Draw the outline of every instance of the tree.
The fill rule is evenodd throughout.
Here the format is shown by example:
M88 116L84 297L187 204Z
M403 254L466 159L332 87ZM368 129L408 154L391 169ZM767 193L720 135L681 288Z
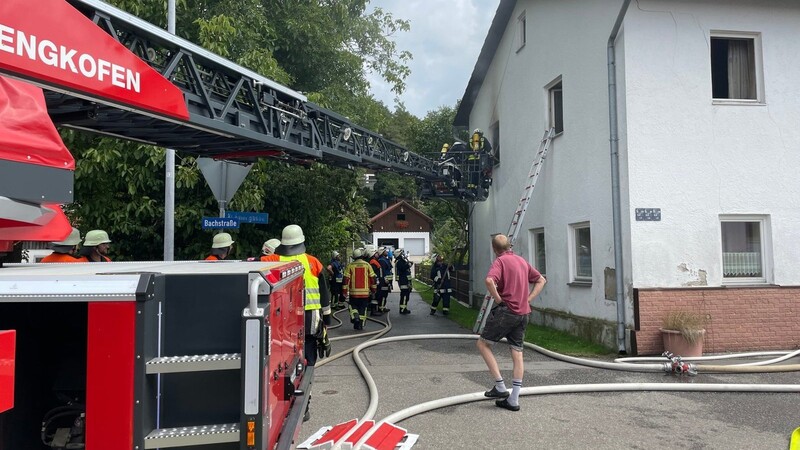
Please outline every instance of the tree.
M379 10L365 15L366 0L309 2L302 0L178 0L176 34L278 82L309 93L309 98L350 118L355 123L379 132L390 124L392 116L388 109L369 95L365 69L377 72L399 93L403 91L410 53L398 51L390 36L407 29L409 24ZM64 130L64 138L77 159L75 204L71 209L71 219L84 230L102 228L111 234L115 259L161 259L163 245L164 149ZM229 210L268 211L272 222L266 226L245 225L235 234L234 259L257 255L264 240L279 236L283 226L293 222L303 226L310 252L321 256L333 249L342 249L366 228L367 216L363 198L358 195L359 173L313 163L303 166L289 166L279 161L258 161L228 206ZM194 156L179 154L176 170L175 259L196 259L206 255L214 232L198 230L201 216L216 216L217 204L198 170ZM113 4L159 26L166 26L165 2L141 2L137 0L112 0Z

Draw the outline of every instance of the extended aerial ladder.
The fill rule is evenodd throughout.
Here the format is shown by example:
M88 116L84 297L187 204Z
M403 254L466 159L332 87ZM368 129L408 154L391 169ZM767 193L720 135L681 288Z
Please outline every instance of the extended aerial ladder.
M509 239L509 243L513 246L518 236L521 225L528 207L535 187L544 161L549 150L550 145L555 134L555 128L549 128L544 134L526 180L522 195L512 218L507 235ZM494 302L492 296L487 294L484 299L475 324L472 332L481 333L485 325Z

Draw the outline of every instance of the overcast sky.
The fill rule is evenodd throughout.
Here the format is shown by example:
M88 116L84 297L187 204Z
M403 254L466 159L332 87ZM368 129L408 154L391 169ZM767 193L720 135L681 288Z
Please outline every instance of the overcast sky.
M406 80L406 90L399 99L404 103L408 111L420 118L441 106L453 106L463 95L500 0L371 0L368 6L368 13L378 6L395 17L410 21L411 31L398 33L394 40L399 50L408 50L414 55L410 63L411 73ZM375 97L387 105L392 111L395 107L395 94L390 91L390 87L377 77L371 75L372 92Z

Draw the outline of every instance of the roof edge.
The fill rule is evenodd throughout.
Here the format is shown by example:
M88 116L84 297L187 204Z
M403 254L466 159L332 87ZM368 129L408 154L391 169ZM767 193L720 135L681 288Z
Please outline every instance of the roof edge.
M496 11L495 15L465 91L458 108L453 122L453 126L469 126L469 117L476 99L506 28L508 22L516 5L516 0L501 0Z

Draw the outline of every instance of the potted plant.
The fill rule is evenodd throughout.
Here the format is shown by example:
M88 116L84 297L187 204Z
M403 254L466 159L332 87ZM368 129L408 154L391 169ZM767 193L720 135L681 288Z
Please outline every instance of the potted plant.
M683 357L689 357L702 356L703 350L703 344L705 333L705 316L694 312L682 310L670 311L663 319L661 331L663 340L664 350Z

